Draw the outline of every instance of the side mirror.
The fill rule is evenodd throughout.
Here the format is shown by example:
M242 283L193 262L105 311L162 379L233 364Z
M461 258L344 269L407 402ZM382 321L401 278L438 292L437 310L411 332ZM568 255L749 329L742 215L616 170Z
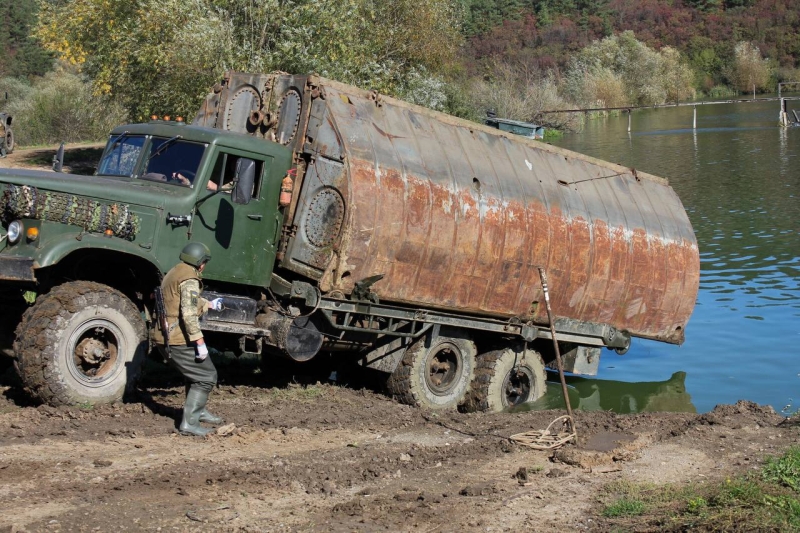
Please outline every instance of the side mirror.
M239 158L236 169L236 173L234 179L234 186L232 192L232 199L233 203L246 205L250 202L252 195L255 178L255 172L256 166L255 161L247 158Z

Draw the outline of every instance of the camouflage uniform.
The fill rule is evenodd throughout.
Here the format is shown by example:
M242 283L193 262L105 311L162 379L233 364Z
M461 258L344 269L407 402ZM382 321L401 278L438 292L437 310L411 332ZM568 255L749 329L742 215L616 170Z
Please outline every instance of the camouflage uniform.
M180 263L168 272L161 284L167 318L170 330L170 348L171 356L167 359L185 378L190 388L196 387L210 393L217 381L217 372L210 358L206 358L202 361L197 360L195 351L194 342L204 337L199 324L199 318L209 309L209 302L200 296L202 289L200 278L201 274L198 269L185 263ZM160 331L156 329L153 336L161 351L165 356L164 340Z

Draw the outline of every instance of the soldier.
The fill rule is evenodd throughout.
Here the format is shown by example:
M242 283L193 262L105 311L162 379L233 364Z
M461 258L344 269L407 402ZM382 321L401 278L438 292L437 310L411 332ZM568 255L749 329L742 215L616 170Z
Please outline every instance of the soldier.
M217 372L210 358L199 324L199 317L209 309L222 310L222 299L218 298L209 302L200 296L202 285L200 279L206 264L211 258L208 246L198 242L193 242L186 245L179 256L181 261L167 273L161 284L161 289L169 334L169 350L165 348L164 335L156 328L154 338L163 356L183 375L187 382L187 390L182 419L179 429L182 434L205 436L212 430L201 426L200 421L217 425L223 423L222 419L208 412L206 406L209 395L217 381Z

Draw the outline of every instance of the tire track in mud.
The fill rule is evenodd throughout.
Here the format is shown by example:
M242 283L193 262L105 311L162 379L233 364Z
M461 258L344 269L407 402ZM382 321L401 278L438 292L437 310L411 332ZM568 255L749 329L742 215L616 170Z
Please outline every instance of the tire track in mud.
M152 530L170 528L204 531L297 531L455 530L474 531L521 529L536 531L581 530L596 528L597 496L608 481L669 472L678 480L723 472L763 450L777 449L796 440L798 429L777 427L782 417L749 403L725 407L704 415L682 414L617 415L605 412L576 412L576 424L584 443L604 434L627 435L626 444L605 452L552 454L509 445L504 436L545 426L562 412L485 413L427 412L401 405L373 392L317 384L313 398L303 389L225 385L214 394L212 408L240 426L233 436L196 439L172 434L184 390L177 387L151 387L142 391L143 404L125 404L82 410L73 408L17 407L5 395L0 398L0 527L16 526L31 531ZM593 462L617 464L621 469L604 473L590 470ZM521 484L515 475L522 466L528 470L528 485Z

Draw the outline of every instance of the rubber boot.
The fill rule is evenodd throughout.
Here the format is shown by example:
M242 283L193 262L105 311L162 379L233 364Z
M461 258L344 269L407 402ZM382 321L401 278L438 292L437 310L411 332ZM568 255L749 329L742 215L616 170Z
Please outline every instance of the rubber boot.
M214 425L220 425L224 423L224 421L222 418L211 413L204 407L200 415L199 421L202 423L208 423ZM191 387L188 383L185 387L185 392L187 396Z
M219 425L223 424L224 420L222 418L211 413L206 409L204 408L200 415L199 421L205 423L215 425Z
M204 408L208 398L208 392L198 389L190 389L186 397L182 421L179 427L180 432L186 435L205 436L213 430L206 428L199 425L200 421L200 415Z

